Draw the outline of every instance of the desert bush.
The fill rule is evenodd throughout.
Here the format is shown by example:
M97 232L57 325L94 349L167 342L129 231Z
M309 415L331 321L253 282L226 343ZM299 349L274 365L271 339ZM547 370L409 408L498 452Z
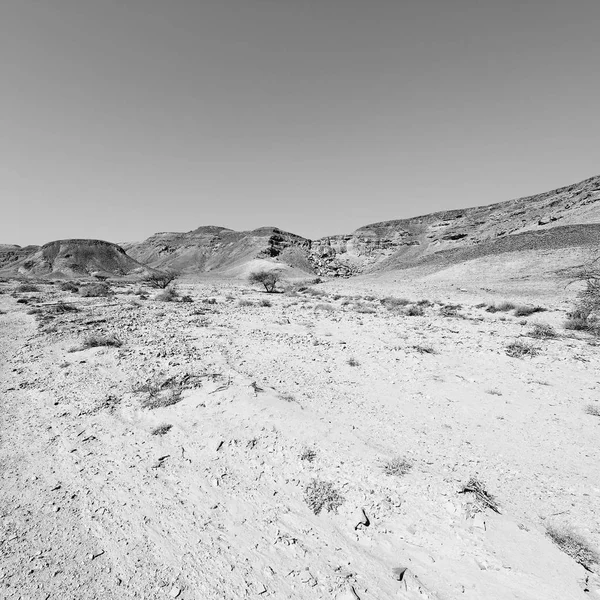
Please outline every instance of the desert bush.
M151 435L160 436L165 435L172 428L172 424L161 424L151 430Z
M204 298L203 300L202 298L202 303L205 304L211 305L215 305L218 303L216 298Z
M110 287L105 283L94 283L83 286L79 288L79 292L80 296L85 297L108 297L113 293Z
M80 312L79 308L73 304L60 301L52 305L47 305L47 311L51 313L58 314L72 313L76 312Z
M410 302L408 299L404 298L387 297L380 300L380 302L386 309L391 310L400 308L408 305Z
M406 459L402 457L395 457L386 462L383 466L383 472L387 475L392 476L401 477L409 473L412 468L412 463Z
M365 304L361 302L355 304L354 309L357 312L361 314L375 314L377 310L373 307Z
M312 463L316 458L317 457L317 453L315 449L307 447L305 447L302 451L300 455L300 460Z
M555 329L550 324L544 323L534 323L528 334L532 337L540 339L550 338L554 338L558 335Z
M496 389L490 389L486 390L487 395L488 394L498 396L502 396L502 392Z
M550 525L545 532L550 538L562 551L573 559L587 570L592 572L594 565L600 564L600 557L591 545L581 536L565 528L557 528Z
M579 315L575 315L568 318L563 325L564 329L570 330L581 331L586 331L594 333L598 331L598 326L596 320L591 317L586 317Z
M422 306L415 305L411 305L413 306L408 307L405 314L408 316L422 316L425 314Z
M194 301L191 295L183 295L180 300L181 302L186 303L191 303Z
M596 404L590 404L586 406L585 412L590 415L600 417L600 405Z
M123 342L113 335L91 334L85 338L82 344L82 348L86 349L89 348L105 346L110 347L121 347Z
M336 512L339 507L344 502L344 498L332 483L320 480L315 478L310 481L305 488L304 493L304 497L307 504L316 516L325 508L329 512Z
M529 316L536 313L546 311L547 309L543 307L539 306L534 306L520 305L515 307L513 315L518 317Z
M536 356L539 352L538 348L528 343L523 341L518 340L513 342L512 342L506 346L505 351L508 356L516 358L520 358L525 356L529 356L531 357Z
M418 306L423 307L430 307L434 305L434 303L427 299L422 299L416 302L417 307Z
M244 299L243 299L238 302L238 306L243 307L249 307L254 305L254 303L252 301Z
M39 292L40 292L40 288L36 285L31 283L22 283L16 287L15 291L20 293Z
M179 295L176 289L171 287L167 287L160 292L155 296L155 300L163 302L175 302L179 299Z
M274 293L277 284L282 278L281 273L276 270L260 270L251 273L248 278L248 281L252 284L258 284L263 286L267 293Z
M272 305L272 303L270 301L266 299L263 299L259 301L259 306L264 307L271 307Z
M413 344L412 348L419 353L424 354L436 354L436 352L434 348L430 346L414 345Z
M325 291L312 288L307 288L303 290L301 289L298 290L307 295L309 295L315 297L320 297L327 296L327 294Z
M319 303L315 305L315 311L320 310L328 312L332 312L335 310L335 306L329 303Z
M457 317L461 316L458 311L462 308L461 305L456 305L448 304L441 307L439 311L441 316L449 318L453 317Z
M350 366L355 367L360 365L359 361L355 358L354 357L350 357L349 359L348 357L347 364Z
M508 301L504 301L499 304L492 304L488 305L486 310L491 313L500 312L507 312L516 308L515 302Z
M59 289L62 291L66 291L76 293L78 292L79 288L75 283L68 281L66 282L61 282L59 285Z
M169 271L159 272L152 273L147 276L142 281L149 286L158 289L165 289L176 279L177 275L176 273Z

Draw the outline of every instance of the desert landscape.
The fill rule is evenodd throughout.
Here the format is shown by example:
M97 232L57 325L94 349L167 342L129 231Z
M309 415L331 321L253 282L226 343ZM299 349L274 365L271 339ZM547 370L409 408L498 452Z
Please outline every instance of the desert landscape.
M145 599L474 599L565 600L600 596L600 460L599 341L593 311L581 317L575 311L587 289L581 271L596 259L600 238L600 176L552 192L493 205L365 226L350 234L311 240L269 226L245 233L208 225L186 233L159 233L142 242L117 243L94 240L57 240L41 246L0 247L0 308L2 391L0 430L0 597L14 600Z

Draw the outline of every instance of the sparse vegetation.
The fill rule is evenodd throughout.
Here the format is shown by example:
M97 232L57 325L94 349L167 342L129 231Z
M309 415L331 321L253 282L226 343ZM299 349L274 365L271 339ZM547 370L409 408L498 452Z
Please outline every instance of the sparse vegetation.
M478 508L480 509L489 508L497 513L500 513L498 504L493 495L490 494L486 489L484 485L479 479L472 477L461 489L458 493L470 493L474 494Z
M598 417L600 417L600 404L590 404L586 406L585 412L590 415Z
M329 303L319 303L315 305L315 311L320 310L328 312L333 312L335 309L334 305L333 305Z
M160 289L165 289L176 279L177 275L176 273L168 271L164 272L158 272L152 273L143 279L144 283L153 288Z
M300 459L307 462L311 463L316 459L317 455L317 453L315 449L307 447L305 447L302 451L300 455Z
M554 338L558 335L555 329L550 325L546 323L534 323L529 333L530 336L539 339Z
M155 389L149 389L145 398L141 402L141 407L148 409L164 408L179 403L182 399L182 390L178 385L177 387L162 389L163 388Z
M498 396L502 396L502 392L496 389L490 389L486 390L487 395L488 394Z
M520 305L515 307L513 315L518 317L529 316L533 314L546 311L547 309L543 307L539 306L532 306Z
M181 302L186 303L191 303L194 301L191 295L183 295L180 300Z
M535 356L539 353L539 349L531 344L523 341L518 340L513 342L512 342L506 346L505 351L508 356L515 358L520 358L525 356L529 356L531 357Z
M72 282L68 281L66 282L61 282L59 285L59 289L62 291L66 291L74 293L77 293L79 289L78 285Z
M549 526L545 532L550 538L562 551L573 559L587 570L592 572L594 565L600 564L600 557L590 544L581 536L572 531L565 528L560 528Z
M179 299L179 295L176 289L172 287L169 287L164 289L155 296L155 300L163 302L175 302Z
M259 303L259 306L264 307L271 307L272 305L272 304L269 300L265 299L261 299Z
M597 265L599 258L597 258L576 274L574 281L583 282L586 286L578 295L573 311L568 314L568 319L564 325L565 329L582 331L586 331L595 335L600 335L600 326L599 322L600 310L600 270Z
M349 366L356 367L360 365L359 361L355 358L354 357L350 357L349 359L348 357L347 363Z
M500 312L507 312L516 308L515 302L508 301L504 301L499 304L491 304L487 305L486 311L491 313Z
M79 288L79 292L80 296L85 297L107 297L113 294L113 293L109 285L105 283L94 283L83 286Z
M411 347L417 352L423 354L436 354L436 352L434 348L430 346L414 345Z
M391 476L400 477L404 476L408 474L412 468L412 463L406 459L402 457L395 457L386 462L383 466L383 471L386 475Z
M339 507L343 504L344 498L332 483L321 480L315 478L310 481L305 488L304 493L304 497L307 504L316 516L324 509L330 512L336 512Z
M242 299L238 302L238 306L243 307L249 307L254 305L252 301L244 299Z
M282 278L281 273L276 270L260 270L254 272L249 275L248 280L251 284L258 284L263 286L268 294L275 292L276 285Z
M160 436L164 435L169 432L172 428L172 424L161 424L151 430L151 435Z
M404 298L387 297L380 300L380 303L388 310L392 310L401 308L411 303L408 299Z
M21 293L40 292L40 288L36 285L31 283L21 283L15 290L16 292Z
M423 316L425 313L423 307L415 304L411 306L407 309L405 314L408 316Z
M440 309L440 315L444 317L455 317L460 316L458 312L462 307L460 304L445 304Z
M82 348L85 349L104 346L109 347L122 347L122 341L114 335L110 335L92 334L85 338L82 344Z
M376 309L372 306L370 306L361 302L359 302L355 304L354 309L356 312L363 314L372 314L376 313Z

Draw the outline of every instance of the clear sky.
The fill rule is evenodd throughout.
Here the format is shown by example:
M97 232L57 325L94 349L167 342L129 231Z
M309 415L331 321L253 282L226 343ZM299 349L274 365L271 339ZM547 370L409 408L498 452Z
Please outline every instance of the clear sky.
M552 189L600 174L600 0L0 0L0 243L37 244L66 237L93 237L117 242L140 240L158 231L186 231L208 224L243 229L272 225L312 238L349 231L372 222L496 202Z

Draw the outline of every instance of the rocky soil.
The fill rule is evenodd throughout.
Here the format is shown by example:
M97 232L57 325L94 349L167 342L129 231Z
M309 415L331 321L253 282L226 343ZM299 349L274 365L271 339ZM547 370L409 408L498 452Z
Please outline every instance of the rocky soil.
M45 283L26 293L15 280L0 284L1 377L0 428L0 597L10 599L216 599L259 598L383 600L387 598L565 600L600 596L599 565L593 561L600 544L599 419L589 407L600 409L598 342L587 334L561 329L572 299L559 285L551 294L515 298L517 305L541 305L546 311L516 317L514 309L488 313L488 304L513 299L490 289L460 288L441 282L354 280L293 288L282 294L263 294L244 283L216 280L178 283L179 296L191 301L163 302L137 284L113 283L114 296L87 299ZM579 555L568 556L548 535L549 527L570 531L580 538ZM535 322L554 326L556 337L532 337ZM514 343L526 353L515 357Z

